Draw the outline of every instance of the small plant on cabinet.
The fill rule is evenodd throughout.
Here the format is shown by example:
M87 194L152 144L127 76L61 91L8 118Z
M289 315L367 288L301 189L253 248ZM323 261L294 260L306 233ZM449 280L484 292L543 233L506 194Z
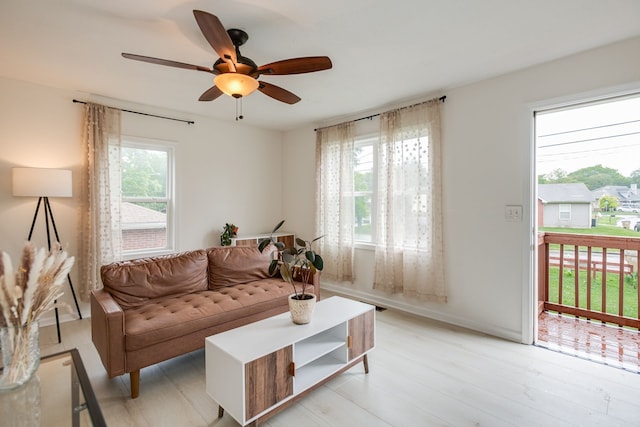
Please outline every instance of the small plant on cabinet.
M231 245L231 238L237 237L238 229L239 229L235 224L226 223L220 236L220 242L222 246L227 246Z

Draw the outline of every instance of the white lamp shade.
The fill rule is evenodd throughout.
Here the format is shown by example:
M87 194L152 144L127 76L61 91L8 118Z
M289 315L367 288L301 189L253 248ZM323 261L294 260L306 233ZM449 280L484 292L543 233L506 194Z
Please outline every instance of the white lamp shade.
M41 197L72 197L72 174L71 170L39 168L13 168L12 173L13 195L16 196Z

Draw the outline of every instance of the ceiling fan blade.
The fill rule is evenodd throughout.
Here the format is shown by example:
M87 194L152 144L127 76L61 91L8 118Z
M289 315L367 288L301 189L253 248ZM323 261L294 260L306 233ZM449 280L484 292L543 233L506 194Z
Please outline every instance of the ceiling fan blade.
M124 58L146 62L155 64L175 67L179 68L195 70L199 71L208 72L214 74L218 74L215 70L205 67L175 61L157 58L127 53L121 53Z
M282 102L289 104L294 104L302 100L298 96L280 87L260 80L258 90L266 95L275 99Z
M260 74L279 75L285 75L307 73L330 69L332 68L332 62L327 56L317 56L315 57L308 57L294 58L275 62L261 66L257 69Z
M193 12L198 25L206 39L219 56L223 60L230 64L230 68L235 72L235 64L237 63L236 50L230 37L221 22L216 16L204 11L194 10Z
M218 87L214 85L206 91L200 96L199 101L210 101L214 100L223 94L223 93Z

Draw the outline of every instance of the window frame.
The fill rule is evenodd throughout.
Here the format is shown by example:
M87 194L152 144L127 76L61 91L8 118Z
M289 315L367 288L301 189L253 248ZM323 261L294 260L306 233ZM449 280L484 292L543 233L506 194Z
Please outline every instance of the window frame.
M121 203L124 202L166 203L167 207L166 218L166 242L165 247L161 248L126 250L122 249L122 258L126 260L129 259L174 253L176 249L176 230L175 197L175 149L176 143L171 141L122 135L120 143L121 148L127 148L142 149L167 152L167 168L166 197L127 197L121 192ZM122 170L120 173L120 180L122 180Z
M563 203L559 203L558 208L558 217L560 221L571 221L572 206L571 204ZM566 218L562 216L565 214Z
M372 177L371 190L366 192L354 190L353 194L354 208L355 210L355 201L357 196L371 194L371 241L356 240L355 225L354 223L354 247L371 249L375 247L377 240L377 225L376 221L378 188L378 178L377 174L378 166L378 153L379 135L375 134L368 134L355 137L354 144L354 163L355 163L355 150L364 146L372 146ZM355 180L355 164L354 165L354 182Z

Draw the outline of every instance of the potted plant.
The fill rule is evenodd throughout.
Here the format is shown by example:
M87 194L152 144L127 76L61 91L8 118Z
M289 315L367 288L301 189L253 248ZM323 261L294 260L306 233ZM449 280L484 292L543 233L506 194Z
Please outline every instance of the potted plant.
M231 245L231 238L237 237L238 229L239 229L236 225L232 224L226 223L220 236L220 242L222 246L227 246Z
M284 280L292 286L294 293L289 296L289 306L293 322L297 324L305 324L310 322L316 300L315 293L307 294L306 290L310 280L317 272L323 270L323 258L312 249L312 244L323 236L321 236L309 241L296 237L294 246L286 248L284 243L276 240L273 235L286 222L282 219L272 231L269 238L263 239L259 242L258 249L262 252L272 243L277 250L273 252L269 267L269 274L273 276L278 270ZM303 285L300 292L295 284L295 279Z

